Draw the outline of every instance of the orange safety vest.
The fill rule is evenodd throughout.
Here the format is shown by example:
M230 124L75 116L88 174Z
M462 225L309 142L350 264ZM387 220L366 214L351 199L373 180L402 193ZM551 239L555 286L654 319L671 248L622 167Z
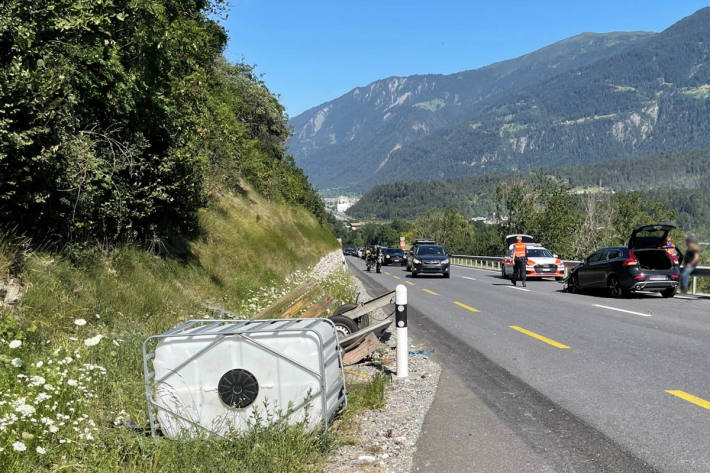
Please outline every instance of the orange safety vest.
M522 243L515 243L513 244L514 250L513 256L516 258L526 257L526 246L525 244L521 242Z

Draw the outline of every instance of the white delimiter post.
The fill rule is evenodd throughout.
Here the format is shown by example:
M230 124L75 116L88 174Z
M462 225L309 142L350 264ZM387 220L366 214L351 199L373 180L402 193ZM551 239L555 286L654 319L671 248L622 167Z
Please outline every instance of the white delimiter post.
M396 286L396 295L395 299L396 309L396 354L397 370L396 377L400 378L404 378L408 377L408 357L409 349L407 327L407 287L401 284Z

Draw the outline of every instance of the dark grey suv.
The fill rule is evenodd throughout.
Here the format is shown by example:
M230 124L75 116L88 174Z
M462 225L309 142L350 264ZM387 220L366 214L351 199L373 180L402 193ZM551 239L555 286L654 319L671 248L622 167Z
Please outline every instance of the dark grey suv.
M449 256L442 245L418 245L414 250L413 254L410 256L411 264L412 277L416 277L419 273L441 273L446 278L450 278L450 265Z

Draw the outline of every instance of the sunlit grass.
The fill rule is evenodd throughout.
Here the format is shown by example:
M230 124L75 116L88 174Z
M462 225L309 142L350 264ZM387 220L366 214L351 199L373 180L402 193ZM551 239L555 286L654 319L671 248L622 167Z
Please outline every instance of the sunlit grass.
M281 423L265 426L232 440L156 440L123 427L127 420L143 428L147 424L141 358L141 344L147 336L160 333L188 319L206 316L212 308L222 308L248 318L308 277L305 270L338 245L331 234L306 212L271 203L252 193L244 197L223 195L201 214L202 236L188 244L189 256L162 257L133 246L74 253L71 258L41 250L24 255L19 276L25 289L20 306L0 313L0 472L50 471L102 471L143 472L184 471L317 472L333 443L332 437ZM339 299L350 300L354 296L343 276L336 275L321 283ZM0 269L11 267L16 259L5 239L0 238Z

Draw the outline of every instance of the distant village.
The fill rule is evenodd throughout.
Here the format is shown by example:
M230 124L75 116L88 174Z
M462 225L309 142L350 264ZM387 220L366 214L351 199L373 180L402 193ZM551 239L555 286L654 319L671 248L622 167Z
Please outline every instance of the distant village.
M354 197L341 196L333 198L324 198L324 203L327 211L334 214L343 214L351 207L360 200L360 197Z
M323 198L326 210L340 220L345 221L350 230L355 230L368 222L364 221L357 222L345 214L347 210L360 200L360 197L338 196L340 197L329 197ZM485 224L498 224L508 219L506 218L499 219L494 212L490 212L487 216L477 216L469 219L470 222L481 222Z

